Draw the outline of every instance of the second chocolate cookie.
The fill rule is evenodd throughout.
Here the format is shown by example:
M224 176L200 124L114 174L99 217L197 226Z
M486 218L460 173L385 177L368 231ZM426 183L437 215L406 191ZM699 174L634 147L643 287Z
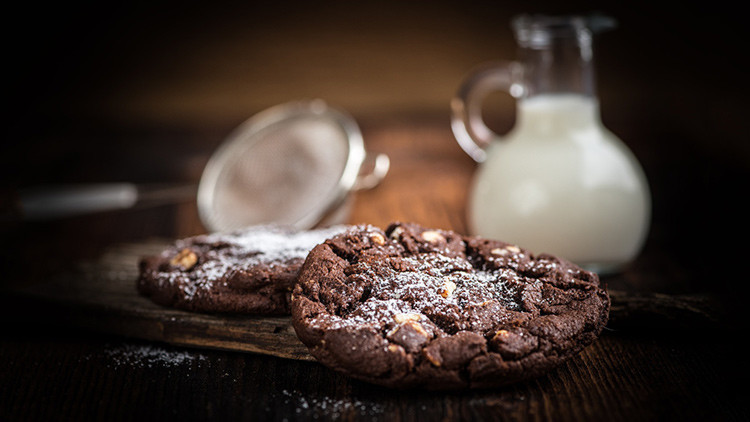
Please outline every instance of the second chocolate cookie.
M544 254L536 256L518 246L498 241L463 236L451 231L425 228L415 224L395 223L385 231L372 226L357 226L315 247L305 261L292 297L292 322L299 337L318 361L349 376L372 383L399 388L451 389L499 386L541 375L573 356L597 338L608 319L609 299L596 274L584 270L563 259Z

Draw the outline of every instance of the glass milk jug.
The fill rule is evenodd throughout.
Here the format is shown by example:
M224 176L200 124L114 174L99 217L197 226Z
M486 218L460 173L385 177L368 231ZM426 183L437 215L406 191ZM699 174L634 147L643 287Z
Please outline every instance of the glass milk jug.
M566 258L590 270L603 274L618 272L640 252L647 235L651 212L650 195L643 169L625 144L602 125L594 82L592 37L597 31L614 27L614 20L603 16L555 16L521 15L511 21L519 50L520 61L491 63L477 69L466 78L452 102L452 129L459 144L473 158L480 163L471 186L467 214L470 234L511 242L537 253L546 252ZM482 120L482 102L489 92L503 90L517 99L515 125L505 136L498 136Z

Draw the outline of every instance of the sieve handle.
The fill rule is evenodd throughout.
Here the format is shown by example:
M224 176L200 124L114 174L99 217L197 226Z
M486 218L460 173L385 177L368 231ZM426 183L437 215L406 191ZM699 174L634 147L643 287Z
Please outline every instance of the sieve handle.
M360 169L360 173L354 185L353 190L357 191L374 188L376 186L381 182L388 172L390 167L390 159L386 154L382 153L373 154L369 152L367 153Z
M18 199L14 205L15 213L25 220L47 220L107 211L129 209L137 206L175 203L195 197L196 189L195 185L153 186L136 185L132 183L95 183L89 184L46 186L39 186L20 193Z

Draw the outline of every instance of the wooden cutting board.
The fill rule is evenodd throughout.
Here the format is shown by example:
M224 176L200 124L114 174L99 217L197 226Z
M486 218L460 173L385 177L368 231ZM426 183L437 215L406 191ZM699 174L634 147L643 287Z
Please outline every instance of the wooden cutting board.
M301 360L313 360L306 348L297 338L289 317L267 317L232 315L216 315L193 313L160 306L137 294L135 284L138 274L138 261L142 256L160 253L170 242L157 240L150 242L114 245L95 262L82 263L76 271L51 280L14 289L15 293L48 310L53 308L55 322L64 322L88 329L134 338L200 348L210 348L266 354L282 358ZM633 327L683 329L716 324L718 315L713 301L701 296L672 296L656 294L628 294L617 291L610 291L612 302L608 329L626 331Z
M289 317L267 317L201 314L183 311L160 306L139 295L136 290L136 281L138 274L138 261L142 256L159 253L169 244L158 240L144 243L116 245L104 253L98 261L80 264L77 271L46 282L15 289L19 294L60 310L60 318L66 322L85 328L129 337L201 348L212 348L259 353L297 360L312 360L305 346L297 339Z

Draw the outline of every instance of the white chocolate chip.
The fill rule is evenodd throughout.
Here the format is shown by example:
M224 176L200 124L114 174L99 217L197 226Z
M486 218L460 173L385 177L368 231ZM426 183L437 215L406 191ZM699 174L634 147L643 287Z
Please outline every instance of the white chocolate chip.
M503 248L496 248L489 251L494 255L506 255L508 252L508 250Z
M423 328L421 324L418 323L413 321L408 321L408 322L404 324L404 326L408 325L421 335L428 338L430 337L429 333Z
M181 266L184 270L188 270L194 266L197 262L197 256L194 252L187 248L180 251L177 255L170 260L170 264L174 266Z
M440 291L441 296L445 298L447 298L454 292L456 288L456 284L449 280L444 283L444 284L441 290Z
M494 338L496 338L504 340L508 338L510 334L507 330L502 329L497 331L496 332Z
M508 330L499 330L495 331L495 337L508 337L509 334Z
M413 321L406 321L406 322L395 327L387 333L387 337L391 337L395 335L402 329L407 326L411 327L414 331L425 338L429 338L430 334L426 331L422 325L417 322Z
M432 355L428 350L424 350L423 352L423 356L433 365L437 367L440 367L442 363L442 359Z
M385 238L379 233L371 233L370 235L370 239L376 244L381 246L385 244Z
M417 321L421 318L421 314L411 313L399 313L394 315L394 319L396 323L401 324L408 321Z
M432 230L428 230L430 231L424 231L421 235L422 239L423 239L428 242L432 243L440 241L445 241L445 239L443 235L442 236L439 232Z
M400 239L400 237L403 232L403 228L399 226L395 228L394 228L389 237L392 239L396 240Z

